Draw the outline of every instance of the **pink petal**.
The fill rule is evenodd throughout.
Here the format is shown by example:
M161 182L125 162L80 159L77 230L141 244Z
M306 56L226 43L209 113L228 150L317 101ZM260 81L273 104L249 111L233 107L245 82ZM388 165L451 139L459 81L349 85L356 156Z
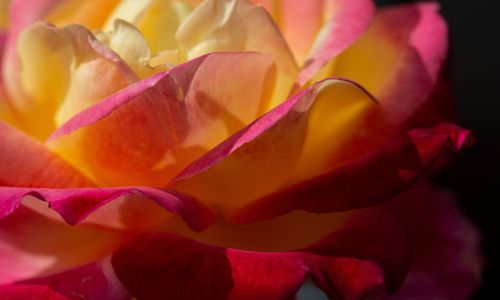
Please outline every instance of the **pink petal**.
M0 294L4 300L67 300L69 299L57 293L52 290L47 286L35 285L0 285Z
M397 200L387 203L384 207L401 220L409 234L409 245L413 253L412 266L402 286L390 299L468 299L479 284L482 265L481 255L478 248L479 242L477 230L469 223L455 206L452 198L447 194L429 185L419 185L416 189Z
M331 297L344 296L359 297L379 286L383 280L380 268L373 263L353 258L329 257L305 252L269 253L250 252L231 249L218 248L169 234L157 234L159 235L141 238L126 246L113 255L112 264L118 277L134 297L142 299L157 299L161 297L176 299L288 299L298 290L307 274L311 274L316 281L326 289Z
M407 189L431 170L435 162L449 150L458 151L468 140L470 136L469 131L447 124L442 124L432 128L411 130L402 136L394 138L378 148L352 161L345 163L330 171L254 201L241 210L234 220L239 223L248 223L273 218L287 213L295 209L318 213L341 211L371 206L388 200Z
M318 34L309 55L296 79L296 83L301 86L311 79L312 76L331 60L344 51L363 34L370 24L375 8L372 0L336 0L331 4L334 9L329 21L324 26ZM295 25L293 27L300 31L303 20L299 18L289 21ZM300 16L300 7L291 6L289 7L284 7L285 11L294 10ZM309 17L302 16L305 20Z
M29 187L75 187L94 186L91 182L69 165L54 154L42 144L15 128L14 128L0 120L0 186Z
M285 252L258 252L216 247L166 233L143 236L127 244L113 255L112 264L118 277L133 296L142 299L156 299L161 296L166 298L181 299L289 299L300 287L307 276L332 299L363 299L370 296L393 294L395 299L442 297L446 299L464 299L477 284L478 260L476 234L446 198L444 202L442 198L424 185L419 185L383 205L355 211L348 222L317 243L301 250ZM409 277L404 277L410 269Z
M7 284L40 276L45 276L97 260L115 250L131 237L122 232L82 226L74 227L59 221L53 220L37 213L25 207L21 207L14 213L0 220L0 284Z
M269 92L269 85L273 77L273 66L269 55L253 53L215 53L200 57L127 87L77 115L53 133L48 142L49 146L57 153L99 184L109 186L134 185L165 186L172 177L193 160L253 120L261 113ZM134 149L132 156L130 149Z
M386 118L392 126L400 126L401 122L406 121L428 98L436 84L441 67L447 53L447 30L446 23L438 13L439 6L435 3L427 2L416 4L401 5L381 9L376 15L372 24L367 32L360 40L339 56L326 75L346 77L359 82L379 100Z
M96 262L47 277L30 280L24 283L37 284L50 287L53 290L71 299L76 299L75 296L82 299L117 300L128 300L132 297L116 277L110 262L110 258L108 257Z
M171 187L192 194L203 201L211 203L224 214L230 214L250 201L272 192L285 184L308 178L326 169L343 156L338 154L344 151L343 144L360 135L364 135L365 131L360 125L365 119L366 112L376 110L377 106L369 94L357 84L343 79L328 79L314 85L292 97L285 102L232 136L184 169L174 180ZM332 140L336 142L329 147Z
M96 210L113 200L126 195L138 195L142 197L151 199L167 211L175 214L179 214L192 230L198 231L204 229L214 221L214 217L210 210L189 196L169 191L146 187L93 188L75 188L57 189L35 188L11 188L5 187L0 189L0 218L7 216L18 208L23 198L27 196L31 196L48 202L49 206L59 213L69 224L76 224L80 222Z

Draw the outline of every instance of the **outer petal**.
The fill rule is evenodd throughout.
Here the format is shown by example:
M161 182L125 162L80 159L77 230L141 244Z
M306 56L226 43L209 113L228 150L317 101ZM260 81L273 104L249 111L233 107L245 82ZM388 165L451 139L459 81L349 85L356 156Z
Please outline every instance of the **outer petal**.
M397 6L382 9L377 14L368 32L356 43L341 55L337 60L326 67L328 76L339 76L349 78L358 82L366 88L380 101L385 117L393 126L397 126L411 116L427 99L435 85L436 81L447 51L447 31L445 22L438 14L438 5L434 3L423 3Z
M42 144L18 130L0 121L0 186L49 187L74 187L93 186L93 183L87 179L77 171L50 151Z
M133 185L164 186L179 171L194 159L253 120L261 112L269 94L269 82L274 74L271 60L268 55L253 53L217 53L198 58L130 86L76 116L53 134L49 142L51 148L87 175L103 185Z
M388 200L409 188L418 180L430 171L436 162L449 150L458 151L469 139L469 131L447 124L443 124L433 128L410 130L404 135L389 141L382 147L344 164L330 171L259 199L243 208L235 219L239 223L245 223L268 219L287 213L294 209L299 209L319 213L348 210L355 208L367 207Z
M49 219L29 209L23 207L7 217L0 220L0 284L6 284L39 276L43 276L94 261L111 252L124 243L130 237L116 231L106 230L84 227L73 227L61 222Z
M161 296L178 299L288 299L298 290L307 274L332 299L378 299L378 295L396 293L394 297L424 299L438 295L448 299L464 299L476 284L477 264L477 241L469 226L456 211L448 200L442 198L424 185L419 186L381 206L360 210L352 214L350 220L332 232L329 236L317 243L301 250L286 252L256 252L216 247L168 234L159 234L141 237L123 247L113 255L112 264L118 277L133 295L141 299L154 299ZM425 283L432 290L420 289L416 292L411 290L415 279ZM409 276L404 282L406 273L411 265ZM423 223L422 216L430 216ZM426 272L435 272L421 278ZM465 284L457 287L456 282Z
M2 295L2 299L9 300L65 300L69 299L60 294L53 291L48 286L36 285L0 285L0 294Z
M139 239L121 249L113 255L112 262L118 277L135 297L142 299L156 299L161 296L174 299L289 299L300 287L306 275L310 274L333 297L356 299L382 284L383 280L381 269L373 263L355 258L344 258L315 255L307 252L267 253L251 252L215 247L171 235L164 234Z
M478 247L479 243L478 233L457 209L449 195L430 186L420 185L418 189L396 201L389 202L383 207L401 220L409 234L409 246L413 253L412 266L402 286L390 299L470 299L471 293L479 286L482 263Z
M188 59L211 52L244 51L256 51L270 55L277 66L277 80L271 103L267 106L267 110L282 102L288 96L297 72L297 66L293 56L286 42L271 17L264 8L251 4L246 0L208 0L201 3L180 26L176 35L180 50L186 52Z
M371 21L375 8L372 0L335 0L328 3L329 19L322 27L320 31L316 28L317 31L313 34L305 32L302 24L304 20L312 19L301 6L293 5L296 1L303 4L317 1L305 1L289 0L290 4L282 4L282 8L285 19L281 22L286 22L283 26L292 32L285 31L285 35L292 45L298 45L292 48L302 53L301 57L308 58L298 61L305 61L297 78L296 83L300 86L304 84L318 71L331 60L341 53L360 37L368 27ZM305 42L305 40L310 40L307 45L313 45L312 48L299 44ZM310 37L315 37L314 44ZM324 7L320 10L323 14ZM309 38L304 38L304 35L309 36ZM371 51L365 48L364 51Z
M111 201L120 197L128 195L139 195L142 199L147 198L153 200L167 211L178 214L184 219L191 229L196 231L204 229L214 221L213 215L206 207L201 205L189 196L163 190L145 187L121 187L119 188L58 189L8 188L0 188L0 218L7 216L16 210L20 205L24 197L31 196L48 202L50 207L57 211L69 224L77 224L88 216L97 209Z

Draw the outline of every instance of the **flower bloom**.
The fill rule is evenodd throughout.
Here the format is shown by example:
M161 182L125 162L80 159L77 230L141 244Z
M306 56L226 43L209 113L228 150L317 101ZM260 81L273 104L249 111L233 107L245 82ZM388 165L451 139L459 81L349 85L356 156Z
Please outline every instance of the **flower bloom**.
M430 2L376 9L371 0L203 0L10 0L0 0L0 70L0 299L290 299L305 282L312 282L332 299L388 298L399 299L466 299L478 283L480 260L477 250L477 234L457 210L449 196L424 180L429 173L447 163L450 154L470 142L469 132L450 123L449 93L441 69L447 50L447 31L436 4Z

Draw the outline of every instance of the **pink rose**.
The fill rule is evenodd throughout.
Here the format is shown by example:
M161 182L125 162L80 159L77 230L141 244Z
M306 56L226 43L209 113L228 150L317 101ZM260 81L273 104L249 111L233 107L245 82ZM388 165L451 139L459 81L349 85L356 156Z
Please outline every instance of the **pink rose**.
M448 163L451 153L470 143L470 132L450 123L446 80L441 78L441 67L447 52L447 29L434 2L375 9L371 0L254 0L143 0L13 0L0 3L11 8L0 15L0 46L2 75L0 83L0 299L291 299L304 283L315 285L332 299L430 299L466 299L477 285L481 262L477 250L477 233L455 208L450 196L425 180L432 171Z

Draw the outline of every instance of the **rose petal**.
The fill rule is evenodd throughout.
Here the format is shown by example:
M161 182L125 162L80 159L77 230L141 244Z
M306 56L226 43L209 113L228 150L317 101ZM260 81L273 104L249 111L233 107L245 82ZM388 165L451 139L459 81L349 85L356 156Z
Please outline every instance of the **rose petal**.
M157 53L161 51L177 49L177 42L175 36L177 30L182 22L191 13L192 7L183 1L162 1L148 0L144 1L126 0L120 3L107 21L103 29L108 30L112 29L114 21L118 19L125 20L138 28L144 36L150 46L153 53Z
M189 196L169 191L145 187L96 188L84 188L76 189L68 188L64 189L24 188L9 188L5 187L0 189L0 218L4 217L10 214L18 208L23 198L27 196L31 196L48 202L50 207L56 211L70 224L76 224L80 222L100 207L117 198L128 195L137 195L151 199L167 211L172 213L179 214L186 222L191 229L196 231L204 229L214 221L214 216L208 209Z
M359 126L362 122L366 113L378 109L372 98L356 84L345 80L328 79L305 90L291 98L213 149L181 172L175 179L172 187L191 194L215 207L226 215L231 214L250 201L267 194L294 180L301 180L325 171L340 152L345 151L342 147L346 141L365 132Z
M22 30L34 22L41 19L46 14L62 0L40 0L34 2L30 0L12 0L9 9L9 24L8 35L3 58L2 71L2 81L6 89L7 94L13 99L17 101L21 101L20 105L26 105L20 85L19 74L20 67L17 55L17 39Z
M76 187L93 186L93 183L87 179L77 171L50 151L42 144L25 134L0 120L0 186L27 187Z
M9 24L9 7L11 0L0 0L0 30L3 30L7 28Z
M47 20L59 27L74 24L79 24L90 29L96 29L101 27L115 7L121 0L88 0L84 1L74 0L66 0L54 7L46 17Z
M419 185L416 189L397 200L387 203L384 207L399 219L409 233L409 246L413 253L412 266L402 286L390 299L428 299L432 298L441 299L468 299L479 284L482 265L481 256L478 248L479 242L477 230L468 222L455 206L452 198L447 194L429 185Z
M110 256L96 262L85 266L73 269L47 277L30 280L24 283L44 285L49 287L53 290L71 299L76 297L84 299L115 300L130 300L132 297L116 277L110 262Z
M212 52L240 52L255 51L271 55L277 67L277 79L272 99L266 110L272 108L283 101L288 96L298 69L292 53L271 17L263 7L254 5L245 0L207 0L198 5L179 27L176 36L181 51L185 51L188 59Z
M2 299L7 300L63 300L67 300L69 299L57 293L52 290L47 286L37 285L0 285L0 294L2 295Z
M118 277L134 297L142 299L157 299L161 297L176 299L289 299L301 285L306 274L310 273L323 288L328 289L328 294L333 297L343 296L359 297L381 284L383 279L380 269L373 263L353 258L323 257L305 252L271 253L248 252L239 250L218 248L176 236L164 234L139 239L116 252L112 258L112 264Z
M58 272L97 260L102 256L110 253L130 238L126 234L116 231L99 229L87 227L72 227L62 222L56 221L41 215L27 208L22 207L12 214L0 220L0 266L0 284L5 284Z
M166 233L142 236L115 252L111 260L116 274L131 294L140 299L155 299L160 296L177 299L289 299L303 283L306 275L310 275L314 283L332 299L361 299L368 296L377 299L376 295L397 293L393 297L423 295L431 296L440 295L447 299L463 299L477 283L477 241L470 227L449 203L422 184L383 205L352 212L350 219L327 237L315 244L300 250L285 252L258 252L216 247ZM397 292L403 283L414 287L415 276L432 290L421 290L414 294L407 294L405 285ZM444 293L431 294L441 287ZM422 223L422 215L430 216ZM455 282L466 283L458 288ZM412 270L405 282L407 270Z
M24 125L31 134L43 140L54 130L56 125L61 124L80 111L116 91L139 79L129 67L115 54L97 41L89 31L82 26L74 25L59 29L43 23L36 23L25 30L19 35L18 45L19 59L23 66L20 74L22 91L30 103L16 107L24 118Z
M469 131L447 124L443 124L432 128L410 130L404 135L387 142L384 146L321 175L302 182L261 198L249 204L241 210L234 220L239 223L249 223L272 218L285 214L295 209L318 213L341 211L371 206L388 200L412 186L416 181L429 172L438 159L449 150L457 151L467 142L470 137Z
M434 3L422 3L396 6L382 9L377 13L370 28L362 38L342 54L329 68L326 76L339 76L349 78L360 83L380 101L385 116L392 126L398 126L415 112L426 100L434 87L447 51L447 31L446 24L438 12L438 5Z
M313 19L303 10L301 6L293 5L284 5L283 9L284 14L288 15L283 26L286 28L290 27L290 33L285 32L288 41L291 41L292 45L303 45L291 48L296 49L302 53L299 57L304 57L304 59L299 61L305 61L295 82L300 86L310 80L312 76L331 60L341 53L360 37L368 27L372 19L375 9L373 2L370 0L336 0L328 4L332 7L328 10L330 13L329 20L321 28L316 26L314 34L310 27L309 33L304 33L303 20ZM317 1L304 1L290 0L287 2L299 2L303 4ZM317 13L324 13L324 7ZM309 36L309 38L304 39L304 35ZM314 44L312 38L316 36ZM308 45L313 45L311 50ZM306 51L309 51L308 56ZM301 20L299 23L297 19Z
M253 120L261 113L269 94L269 82L274 74L269 55L254 53L215 53L192 60L167 72L161 73L124 89L76 116L54 133L48 143L52 149L88 176L103 185L134 185L163 186L185 166L221 141Z

